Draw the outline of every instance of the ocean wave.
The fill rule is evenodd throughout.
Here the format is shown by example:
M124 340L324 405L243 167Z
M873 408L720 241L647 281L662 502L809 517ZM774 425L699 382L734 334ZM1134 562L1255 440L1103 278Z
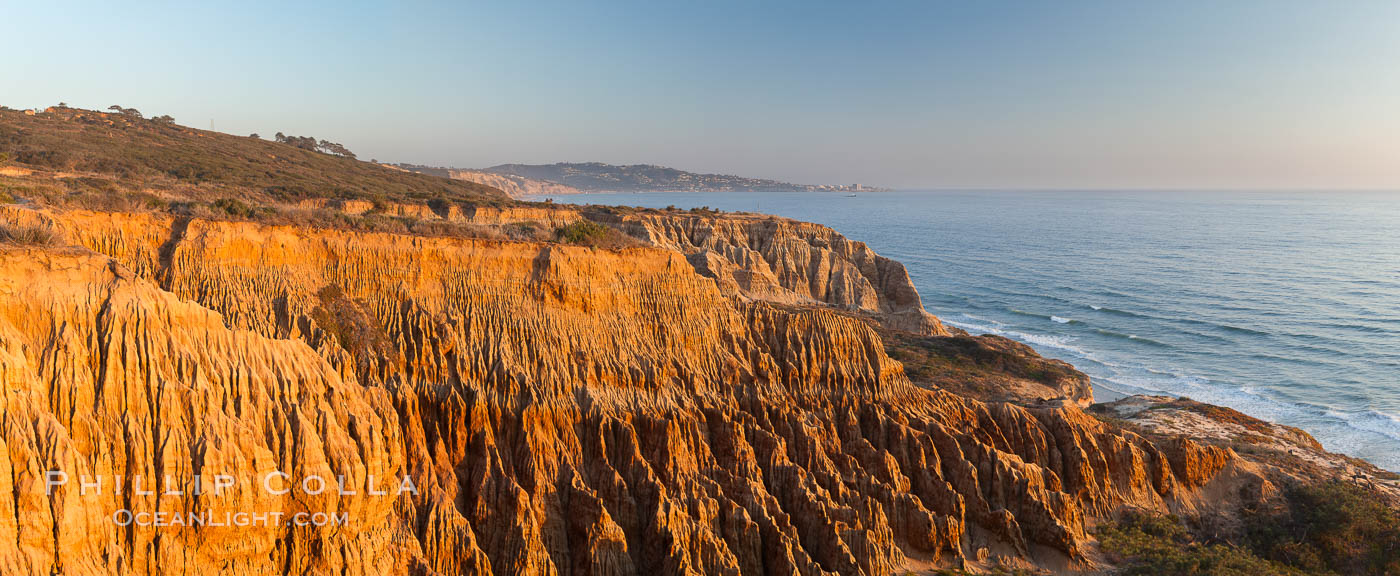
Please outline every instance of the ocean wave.
M1331 358L1344 358L1358 355L1358 352L1364 352L1364 348L1368 343L1350 343L1353 349L1349 350L1345 350L1341 348L1294 342L1285 342L1273 348L1291 351L1299 351L1308 354L1325 356Z
M1109 289L1104 288L1103 288L1089 290L1088 292L1104 296L1119 298L1131 298L1131 296L1127 294Z
M1129 334L1095 327L1094 332L1108 337L1132 341L1155 346L1166 347L1170 347L1170 345L1160 341L1149 338L1139 336L1134 334Z
M984 324L990 326L1003 326L1006 324L995 320L984 318L966 313L962 313L961 316L974 322Z
M1034 346L1041 346L1061 350L1086 360L1097 361L1093 354L1082 348L1071 344L1078 339L1068 336L1057 336L1029 333L1021 331L1006 329L1004 324L992 322L996 326L971 322L965 322L956 320L944 319L944 323L957 327L972 333L992 334L1009 338ZM963 317L975 318L964 313ZM987 321L983 319L974 319L980 321Z
M1106 306L1094 307L1095 310L1107 314L1127 317L1160 320L1165 320L1165 318L1159 318L1154 316Z
M1092 382L1107 382L1120 391L1130 390L1134 393L1154 395L1189 396L1207 381L1200 377L1182 374L1170 374L1138 367L1132 367L1110 362L1103 364L1111 369L1109 374L1090 374Z
M978 287L985 292L1026 299L1047 300L1069 305L1075 304L1074 302L1062 297L1042 292L1037 292L1033 286L1031 290L1013 290L1006 284L994 284Z
M1277 398L1267 386L1220 382L1179 369L1162 369L1103 355L1102 351L1085 349L1075 337L1038 334L1012 329L1003 323L962 313L961 319L944 321L970 332L999 335L1031 345L1048 356L1068 355L1077 368L1089 374L1094 385L1118 394L1151 394L1187 397L1207 403L1230 407L1252 416L1273 422L1290 422L1301 424L1321 440L1328 449L1365 457L1383 468L1400 471L1400 454L1389 454L1376 448L1400 440L1400 417L1376 411L1352 413ZM1094 329L1095 333L1112 338L1164 347L1170 345L1151 339L1105 329Z
M1379 326L1356 323L1316 322L1303 321L1302 325L1314 326L1322 328L1327 328L1344 331L1353 331L1362 332L1370 334L1391 334L1396 331L1383 326Z
M1228 337L1210 333L1187 329L1177 329L1178 333L1189 336L1213 341L1230 345L1238 345L1240 343L1233 339Z
M1336 362L1319 359L1288 356L1263 352L1248 354L1247 357L1268 361L1307 366L1338 366Z
M1104 306L1105 307L1093 307L1097 311L1112 315L1170 323L1176 323L1215 329L1224 332L1264 337L1271 337L1275 334L1262 330L1221 322L1191 318L1180 318L1113 308Z
M1400 415L1389 414L1373 410L1358 412L1345 413L1334 410L1326 410L1327 415L1347 422L1350 426L1382 435L1393 440L1400 441Z
M1184 321L1217 327L1223 330L1233 332L1261 336L1267 336L1272 335L1268 332L1250 328L1221 323L1215 323L1207 321L1190 319L1185 319Z
M1057 315L1045 314L1027 311L1015 308L1009 308L1008 311L1014 314L1051 321L1056 323L1063 324L1080 323L1070 318L1062 317Z

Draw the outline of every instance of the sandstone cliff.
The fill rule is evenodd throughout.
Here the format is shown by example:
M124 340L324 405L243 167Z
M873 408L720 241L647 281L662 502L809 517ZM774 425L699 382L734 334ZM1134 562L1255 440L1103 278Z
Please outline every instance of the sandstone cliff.
M992 404L912 384L865 320L821 307L788 307L728 292L677 250L645 247L611 251L557 245L316 230L143 214L51 213L11 207L2 216L9 222L51 222L71 247L0 247L0 375L6 385L7 486L0 493L1 562L17 573L116 574L244 573L887 574L933 565L1094 567L1096 559L1087 526L1124 505L1166 511L1194 511L1209 492L1270 489L1256 466L1227 450L1180 439L1164 444L1106 425L1068 401ZM361 487L354 496L269 495L249 487L224 497L81 495L76 482L46 496L43 469L164 479L190 494L195 474L237 473L246 488L268 470L285 470L290 485L317 473ZM120 509L187 511L344 511L353 523L335 528L114 527L109 518ZM368 496L369 484L407 475L418 493ZM837 246L842 254L861 254L863 246Z
M456 180L462 180L484 185L500 190L515 198L544 195L566 195L583 193L582 191L569 186L548 181L532 179L514 175L502 174L473 170L447 169L447 177Z
M876 254L862 242L853 241L824 226L769 216L729 214L720 217L702 214L645 212L617 217L610 214L594 214L597 219L614 222L649 244L682 252L698 273L715 280L726 291L741 293L749 298L792 304L825 304L840 309L877 314L888 327L923 335L949 335L938 319L925 311L904 265Z

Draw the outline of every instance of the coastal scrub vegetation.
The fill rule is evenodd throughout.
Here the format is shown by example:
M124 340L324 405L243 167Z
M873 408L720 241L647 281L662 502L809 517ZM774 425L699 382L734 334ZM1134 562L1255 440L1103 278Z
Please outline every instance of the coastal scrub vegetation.
M1100 529L1097 535L1105 552L1120 567L1119 576L1184 576L1207 575L1218 576L1301 575L1310 573L1258 557L1247 549L1225 543L1210 543L1198 541L1177 517L1130 512L1117 522Z
M213 202L214 207L219 209L230 216L242 218L250 218L255 215L255 209L239 199L233 198L221 198Z
M560 242L608 249L616 249L632 245L636 243L635 239L610 226L588 220L580 220L555 229L555 239Z
M1343 574L1370 575L1400 575L1400 512L1362 486L1333 479L1327 482L1292 486L1285 490L1286 506L1277 506L1270 509L1248 511L1246 534L1249 545L1263 557L1317 572L1332 571Z
M317 304L313 309L311 315L317 326L333 337L338 345L353 357L361 371L371 369L373 363L381 359L400 364L403 358L386 333L365 309L363 303L347 296L339 286L332 284L324 287L317 292Z
M1281 497L1262 506L1241 510L1237 529L1229 531L1229 537L1195 535L1178 517L1129 512L1097 532L1104 551L1121 567L1119 575L1252 575L1256 574L1389 576L1400 575L1400 512L1366 487L1335 480L1287 487Z
M0 111L0 154L7 155L13 165L47 174L49 185L28 192L47 194L42 199L51 204L84 206L96 196L111 194L112 190L91 186L95 181L120 182L120 188L130 191L154 191L184 198L207 201L225 197L239 197L250 203L291 202L314 198L350 199L385 202L424 203L435 197L456 203L503 205L510 201L502 192L488 186L397 170L357 160L339 144L302 137L292 142L275 142L189 128L163 120L147 119L132 108L103 112L58 106L30 116L20 111Z

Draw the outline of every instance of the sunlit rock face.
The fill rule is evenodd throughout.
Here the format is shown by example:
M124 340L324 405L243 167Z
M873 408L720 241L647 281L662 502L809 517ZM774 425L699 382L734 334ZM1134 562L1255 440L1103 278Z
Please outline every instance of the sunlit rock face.
M52 220L70 247L0 247L0 363L7 455L0 468L0 574L896 574L915 566L1039 565L1088 568L1098 562L1085 526L1125 505L1164 511L1194 510L1220 484L1258 480L1235 453L1182 440L1161 445L1093 419L1070 398L1030 403L990 403L912 384L868 321L933 335L947 334L921 307L902 267L824 228L763 221L650 217L625 223L652 245L613 251L555 244L422 237L171 218L152 214L44 213L10 207L6 218ZM121 526L122 511L193 515L325 513L348 521L329 525ZM232 476L233 486L215 495L209 486L218 475ZM329 479L331 487L313 495L309 477ZM106 479L102 490L83 487L83 477ZM55 486L51 470L66 472L69 481Z
M875 254L865 243L851 240L824 226L763 215L729 214L721 216L674 213L668 214L640 213L617 218L618 224L651 244L683 252L699 273L716 281L722 288L755 299L794 304L818 303L845 310L874 314L887 326L916 334L945 336L949 334L936 317L926 312L903 264Z

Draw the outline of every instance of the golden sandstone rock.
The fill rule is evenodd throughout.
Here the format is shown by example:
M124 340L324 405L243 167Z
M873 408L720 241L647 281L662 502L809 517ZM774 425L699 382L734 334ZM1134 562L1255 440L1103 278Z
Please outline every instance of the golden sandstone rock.
M768 216L735 214L722 217L679 213L662 215L646 214L626 216L616 221L635 236L646 239L650 244L683 252L699 273L716 280L726 291L739 293L751 298L794 304L823 304L842 309L874 313L891 328L922 335L949 335L938 319L925 311L903 265L878 255L862 242L851 241L827 227Z
M6 457L0 465L0 574L899 574L908 566L988 566L992 562L1088 569L1097 561L1087 526L1125 506L1162 511L1193 511L1209 493L1261 476L1235 453L1183 439L1160 444L1087 415L1073 399L989 403L912 383L869 321L928 335L948 334L922 307L903 267L825 228L775 219L647 215L620 222L653 245L613 251L563 245L305 229L133 213L43 212L8 205L0 213L7 221L50 221L73 247L0 247L0 383L4 383ZM179 526L120 525L121 511L197 515L321 513L346 523ZM222 474L234 483L220 494L192 492ZM141 495L130 486L137 475L162 487ZM81 477L104 478L104 490L84 489ZM51 488L50 469L65 472L69 481Z

